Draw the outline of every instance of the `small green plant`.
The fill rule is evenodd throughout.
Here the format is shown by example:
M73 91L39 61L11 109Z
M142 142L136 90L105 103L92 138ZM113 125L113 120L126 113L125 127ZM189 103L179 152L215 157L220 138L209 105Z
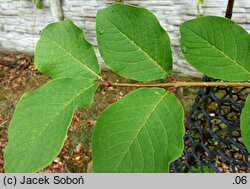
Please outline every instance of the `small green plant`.
M40 0L35 0L34 3L37 9L43 9L44 7L44 3Z
M176 87L195 86L233 86L237 87L250 86L250 83L244 82L250 79L250 34L234 22L226 18L211 16L205 16L182 23L180 27L181 37L181 49L187 61L199 71L208 76L228 81L230 82L179 82L174 80L172 74L172 53L170 39L167 33L161 26L156 17L148 9L124 4L117 3L98 11L96 21L96 33L99 49L102 57L110 69L121 76L142 82L129 84L119 83L111 83L103 79L100 74L100 70L93 46L85 39L84 32L68 19L63 21L50 24L44 29L35 51L35 65L43 73L53 78L52 80L37 90L23 95L16 107L14 114L9 127L8 137L9 141L4 154L5 172L36 172L47 166L59 153L63 146L68 129L75 109L79 107L87 108L91 106L94 94L98 86L134 86L139 88L106 108L101 114L96 123L92 140L93 172L169 172L169 163L177 159L183 151L184 121L184 112L181 104L173 93ZM247 149L250 150L249 130L250 126L249 116L250 112L250 102L249 96L241 116L242 136ZM173 82L165 83L151 83L155 80L162 79L167 77L172 78Z
M204 4L205 0L198 0L196 10L197 8L197 18L198 18L203 16L203 12L202 14L200 10L201 9L201 5Z

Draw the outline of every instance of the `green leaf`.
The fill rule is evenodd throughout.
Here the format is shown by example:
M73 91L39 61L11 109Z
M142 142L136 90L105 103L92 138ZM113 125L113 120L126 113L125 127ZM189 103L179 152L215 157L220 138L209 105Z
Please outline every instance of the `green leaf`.
M61 78L50 81L42 87L35 91L25 94L18 103L10 124L8 134L8 144L4 154L5 162L5 172L35 172L47 166L58 154L62 148L66 137L67 130L70 124L74 110L79 106L88 107L91 105L94 93L98 85L90 79L84 78L77 78L73 79L65 78Z
M98 61L95 54L93 46L85 39L83 31L74 24L71 20L68 19L66 20L50 24L42 31L41 37L37 44L35 54L35 64L40 71L50 76L55 78L66 77L86 77L95 79L99 77L99 73L100 73Z
M44 7L43 1L42 3L41 0L36 0L35 3L36 8L39 9L43 9Z
M204 4L204 0L199 0L200 5L201 4Z
M160 88L142 88L130 93L120 100L112 104L106 109L102 113L98 119L95 127L92 140L93 164L93 168L94 172L168 172L168 167L170 162L176 159L181 155L183 148L184 122L183 124L184 114L182 106L176 97L172 93Z
M250 36L248 32L234 22L228 19L220 17L210 16L207 16L199 18L184 22L180 27L181 37L181 48L184 55L188 62L192 65L199 71L208 76L224 80L233 81L244 81L250 79Z
M249 153L250 153L250 95L249 95L246 101L243 109L242 110L240 120L241 133L244 145L245 145Z
M100 53L105 62L113 71L122 76L139 81L149 81L164 78L170 74L172 69L172 55L169 36L164 30L155 16L147 9L124 4L117 3L98 11L96 21L96 32Z

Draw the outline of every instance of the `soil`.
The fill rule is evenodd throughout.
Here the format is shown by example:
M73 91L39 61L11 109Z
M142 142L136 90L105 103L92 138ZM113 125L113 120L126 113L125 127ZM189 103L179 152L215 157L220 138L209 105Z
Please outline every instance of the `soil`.
M56 159L49 165L41 171L50 173L71 172L77 173L84 172L92 172L91 151L91 139L93 128L100 113L110 104L123 97L135 88L127 87L108 87L100 86L97 91L94 98L94 102L91 108L87 109L78 109L75 113L65 141L64 147ZM35 67L33 63L34 59L32 55L0 52L0 173L4 172L3 163L4 165L3 155L7 140L8 128L15 106L19 99L24 93L35 90L47 82L50 78L40 73ZM186 117L190 111L198 90L198 88L193 88L182 88L178 89L174 92L184 106ZM124 78L123 78L106 69L102 71L102 76L105 80L115 82L135 82ZM188 78L176 76L176 78L181 81L189 81L200 80L196 78ZM158 82L166 82L167 80L156 81Z

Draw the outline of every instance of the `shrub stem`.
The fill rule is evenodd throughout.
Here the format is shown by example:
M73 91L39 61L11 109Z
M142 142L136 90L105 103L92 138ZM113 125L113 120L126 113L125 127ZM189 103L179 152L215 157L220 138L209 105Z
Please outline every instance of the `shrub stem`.
M250 82L184 82L186 81L182 82L178 81L179 82L160 83L110 83L110 86L129 87L167 87L177 87L175 88L182 87L250 87Z
M225 17L231 19L233 11L234 1L235 0L228 0L227 9L226 10Z

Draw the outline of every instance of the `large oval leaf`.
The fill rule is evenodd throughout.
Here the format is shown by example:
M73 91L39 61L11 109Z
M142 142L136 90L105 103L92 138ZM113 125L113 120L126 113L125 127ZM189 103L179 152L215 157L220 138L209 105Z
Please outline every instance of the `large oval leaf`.
M80 106L89 107L92 102L93 95L97 87L97 84L91 80L84 78L77 78L75 79L57 79L50 81L42 87L34 92L26 93L20 100L17 106L10 124L8 134L8 144L4 154L5 162L4 166L5 168L5 172L35 172L47 166L59 153L63 146L67 130L71 121L74 110Z
M180 25L181 39L181 48L184 55L188 62L194 66L197 70L208 76L220 79L232 81L244 81L250 79L250 34L241 27L234 22L228 19L220 17L209 16L199 18L188 21Z
M156 17L149 11L147 9L124 4L114 4L104 9L98 11L96 21L96 33L100 52L105 62L113 71L122 76L136 80L143 81L147 81L165 78L172 71L172 56L169 37L160 24Z
M85 39L83 31L79 28L70 20L66 18L66 20L50 24L42 31L41 37L37 44L35 54L35 64L40 71L52 77L58 78L61 77L86 77L95 79L99 77L100 72L98 63L93 46Z
M93 168L94 172L168 172L168 167L170 162L178 158L181 154L183 150L183 144L184 126L183 119L184 115L182 106L176 97L172 94L163 89L157 88L142 88L131 93L108 107L100 116L95 127L92 140L93 164Z
M243 142L247 149L250 154L250 95L249 95L246 101L243 109L242 110L240 119L240 123L241 131Z

